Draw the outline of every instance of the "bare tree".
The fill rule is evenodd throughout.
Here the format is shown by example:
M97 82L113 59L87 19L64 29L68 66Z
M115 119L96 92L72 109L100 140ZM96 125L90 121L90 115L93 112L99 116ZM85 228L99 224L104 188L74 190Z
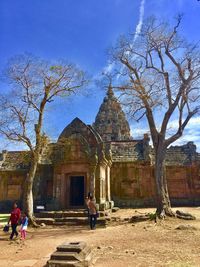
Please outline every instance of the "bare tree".
M148 19L144 25L141 33L137 40L133 43L133 39L132 35L120 38L116 46L111 51L112 58L118 71L118 86L115 87L120 90L122 99L131 114L135 119L139 120L146 116L149 127L155 153L155 176L157 192L157 214L159 215L164 212L167 215L173 215L170 202L164 168L164 163L167 147L181 137L186 126L192 117L199 114L200 106L200 52L198 46L187 43L186 40L179 35L178 31L180 27L182 17L180 15L175 21L175 25L171 26L165 22L161 22L154 18ZM169 134L170 122L173 119L177 119L177 127L173 133Z
M1 98L1 114L0 133L11 141L23 143L30 149L31 161L30 169L25 182L24 204L30 218L33 219L33 195L32 191L34 179L38 164L44 148L47 142L47 137L44 131L44 118L46 111L46 106L59 97L67 97L77 92L77 90L85 85L86 81L84 72L79 69L75 66L69 63L59 62L54 63L45 61L30 55L23 55L17 56L10 61L5 72L6 81L12 89L7 92L2 93Z

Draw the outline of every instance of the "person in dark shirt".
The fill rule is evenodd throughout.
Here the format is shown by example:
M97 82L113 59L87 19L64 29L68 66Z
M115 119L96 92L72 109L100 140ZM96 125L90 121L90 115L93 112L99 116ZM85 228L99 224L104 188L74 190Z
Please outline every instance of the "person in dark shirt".
M17 228L21 215L21 212L17 205L16 201L13 205L13 211L12 209L11 213L8 223L9 225L11 222L12 233L11 231L10 240L12 240L15 234L17 238L18 235Z

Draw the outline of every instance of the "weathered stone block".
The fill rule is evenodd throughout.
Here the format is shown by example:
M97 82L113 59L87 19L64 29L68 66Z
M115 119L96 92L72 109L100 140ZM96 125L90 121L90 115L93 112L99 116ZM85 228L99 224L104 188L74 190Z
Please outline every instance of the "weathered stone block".
M72 242L68 243L66 242L61 245L57 247L57 251L56 251L52 254L50 259L47 263L47 267L59 267L61 266L66 267L86 267L90 266L91 260L92 259L91 254L91 248L84 242Z

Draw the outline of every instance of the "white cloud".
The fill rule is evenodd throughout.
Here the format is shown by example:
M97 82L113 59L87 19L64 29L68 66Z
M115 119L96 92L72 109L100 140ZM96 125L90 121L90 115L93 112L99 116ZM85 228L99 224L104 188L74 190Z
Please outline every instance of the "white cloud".
M109 73L107 74L111 73L114 68L115 64L113 63L109 63L104 67L103 72L105 73Z
M191 141L193 141L197 147L197 151L200 152L200 117L194 117L193 119L192 117L185 129L182 137L172 144L173 146L176 145L182 145L187 143ZM150 132L148 127L143 125L139 125L136 129L135 124L131 125L131 135L132 135L134 139L141 139L145 133L148 133L150 136ZM178 126L178 120L174 120L169 123L170 128L170 131L175 132Z
M195 127L199 127L200 129L200 117L195 117L191 118L186 127L187 128ZM177 129L178 125L178 120L174 120L170 122L169 125L169 129Z
M134 126L131 126L131 135L132 135L134 139L139 138L143 138L143 136L145 133L149 133L149 129L147 128L134 128Z

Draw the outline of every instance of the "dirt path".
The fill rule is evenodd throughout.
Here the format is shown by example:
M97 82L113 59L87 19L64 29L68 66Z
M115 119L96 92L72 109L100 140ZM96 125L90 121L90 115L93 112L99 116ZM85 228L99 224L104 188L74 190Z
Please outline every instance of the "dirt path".
M105 229L98 229L92 232L85 227L72 227L54 228L36 229L38 230L29 229L28 237L24 245L18 241L10 243L7 239L7 235L0 236L0 267L24 266L40 267L44 266L50 255L58 245L65 241L86 241L93 249L93 254L96 261L95 267L112 267L159 266L185 267L194 266L200 266L200 209L196 208L182 208L182 210L190 212L197 216L197 221L184 221L177 219L168 219L158 224L154 224L154 222L143 222L135 224L127 224L109 227ZM121 210L114 215L125 218L135 214L135 210ZM189 224L196 227L199 230L175 230L176 226ZM141 213L152 210L148 209L137 209L137 213Z

